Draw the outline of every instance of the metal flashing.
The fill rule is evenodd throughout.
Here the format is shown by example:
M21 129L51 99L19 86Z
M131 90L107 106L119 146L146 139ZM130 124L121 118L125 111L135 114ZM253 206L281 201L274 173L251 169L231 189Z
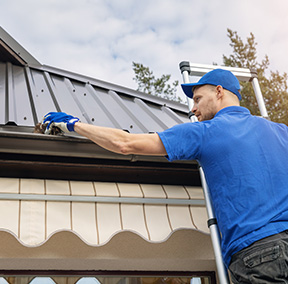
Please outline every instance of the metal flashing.
M11 63L23 66L26 65L38 67L42 64L34 57L24 48L0 26L0 61L5 62L11 62Z

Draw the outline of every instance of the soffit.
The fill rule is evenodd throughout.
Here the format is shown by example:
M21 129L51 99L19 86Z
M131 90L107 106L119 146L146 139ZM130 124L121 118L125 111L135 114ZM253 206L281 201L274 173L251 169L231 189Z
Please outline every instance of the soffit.
M88 269L93 269L128 270L211 270L213 263L213 251L206 223L206 212L201 188L191 187L144 184L137 184L63 181L34 179L22 179L0 178L0 233L2 241L0 245L0 264L3 269L28 269L43 269L48 266L52 269ZM24 262L20 260L27 257L29 261Z
M26 64L26 62L12 50L0 39L0 62L10 62L16 65L22 66Z

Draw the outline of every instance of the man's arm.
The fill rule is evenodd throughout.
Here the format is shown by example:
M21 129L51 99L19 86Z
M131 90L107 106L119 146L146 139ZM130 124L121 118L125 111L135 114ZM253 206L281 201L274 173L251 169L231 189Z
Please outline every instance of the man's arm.
M74 131L83 136L91 140L98 145L110 151L126 155L131 154L163 156L167 154L162 142L157 133L149 134L131 134L121 130L117 129L97 126L79 122L76 122L74 126Z

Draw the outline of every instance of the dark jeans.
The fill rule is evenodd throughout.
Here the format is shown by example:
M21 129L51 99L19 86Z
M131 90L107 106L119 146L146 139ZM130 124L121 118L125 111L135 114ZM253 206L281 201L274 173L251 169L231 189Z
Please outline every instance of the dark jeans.
M251 283L255 284L282 283L288 283L288 230L283 232L263 239L256 242L233 255L229 268L231 279L233 283Z

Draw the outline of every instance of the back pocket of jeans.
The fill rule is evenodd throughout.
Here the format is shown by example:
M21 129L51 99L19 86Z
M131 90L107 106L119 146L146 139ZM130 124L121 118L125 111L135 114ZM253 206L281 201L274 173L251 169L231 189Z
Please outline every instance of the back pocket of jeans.
M243 258L244 263L246 267L250 267L251 268L256 266L260 264L272 261L276 259L280 256L280 247L279 245L275 245L275 246L263 249L252 253Z

